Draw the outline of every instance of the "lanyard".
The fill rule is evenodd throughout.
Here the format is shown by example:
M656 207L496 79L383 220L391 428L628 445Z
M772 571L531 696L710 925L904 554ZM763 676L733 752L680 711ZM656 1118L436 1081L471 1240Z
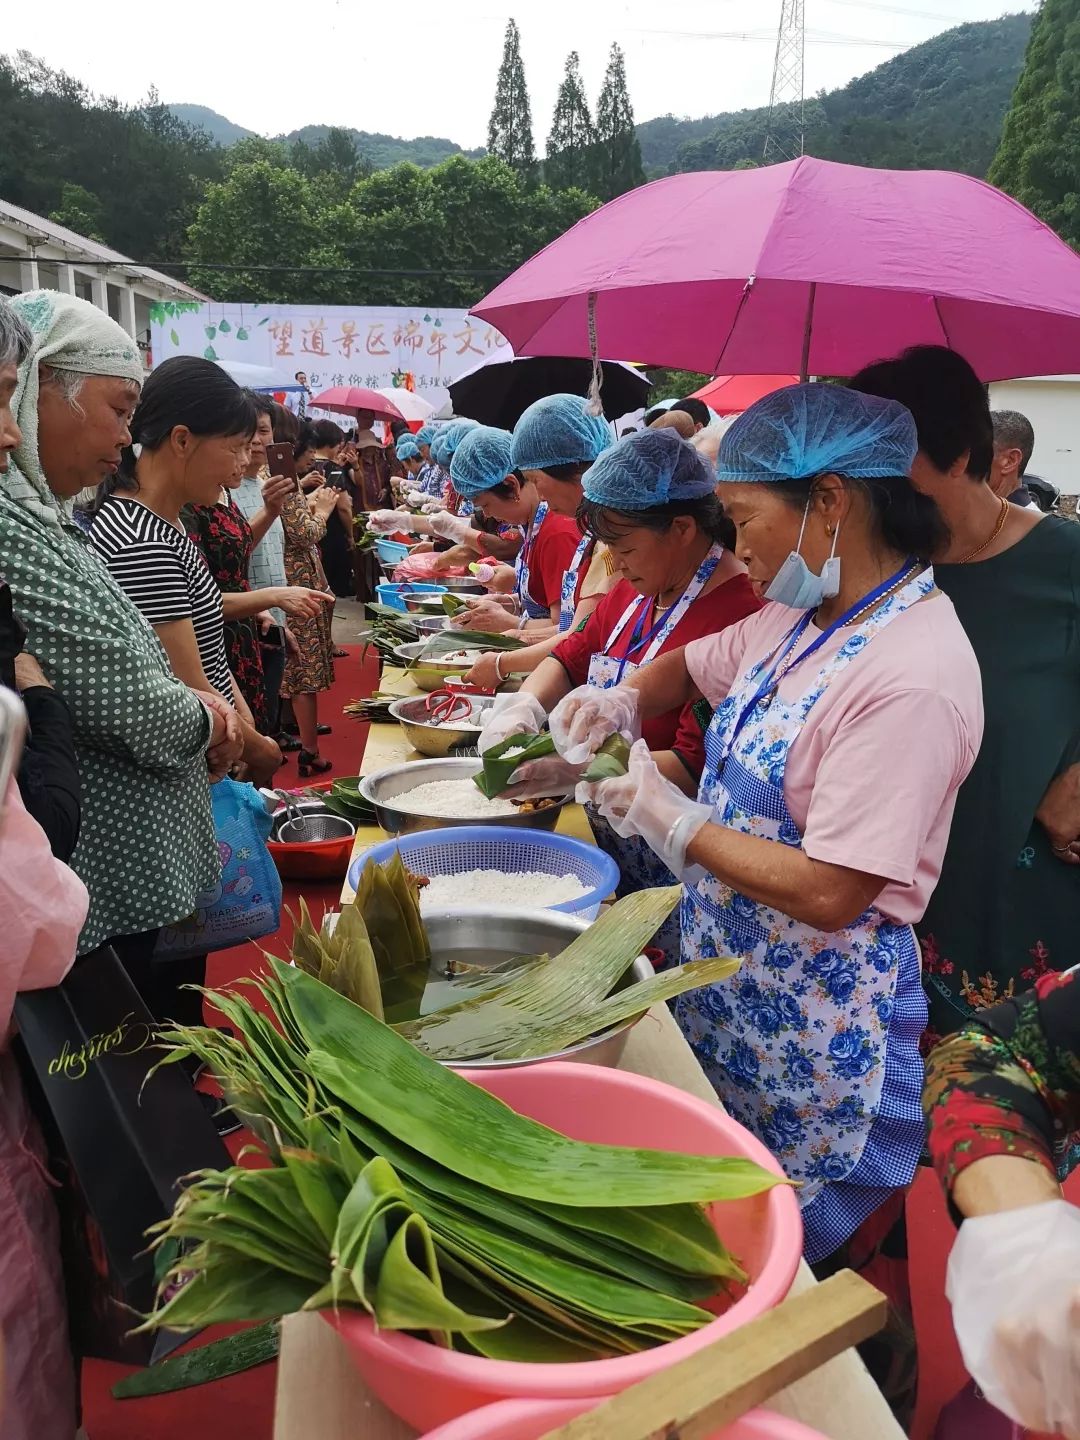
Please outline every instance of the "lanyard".
M548 513L548 502L540 502L525 535L522 547L515 565L518 595L524 608L530 598L529 591L531 575L530 570L531 554L540 529Z
M589 534L585 534L580 542L569 567L564 575L561 593L559 632L568 631L571 627L575 610L575 596L579 571L586 555L593 545L593 537Z
M786 658L795 648L810 624L815 611L809 609L799 620L773 653L767 668L760 679L753 695L741 712L727 743L728 754L750 715L774 684L778 671ZM784 673L788 673L820 650L837 630L841 628L862 611L868 608L893 588L917 562L910 557L896 572L877 587L854 603L793 660Z
M648 660L650 646L659 649L708 582L722 557L723 547L717 543L710 550L684 591L660 617L646 635L642 634L649 608L653 603L652 597L643 596L635 614L632 606L609 637L604 649L606 655L614 645L633 614L635 622L626 653L618 663L615 684L620 683L632 653L644 650Z

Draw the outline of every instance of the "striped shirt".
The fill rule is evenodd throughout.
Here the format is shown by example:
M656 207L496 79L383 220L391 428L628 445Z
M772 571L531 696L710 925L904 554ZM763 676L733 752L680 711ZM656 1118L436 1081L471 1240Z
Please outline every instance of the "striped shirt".
M221 594L199 550L181 530L134 499L116 493L107 500L95 518L91 533L92 542L119 586L153 627L188 618L193 626L203 671L211 687L232 703L234 698L224 641L224 624Z

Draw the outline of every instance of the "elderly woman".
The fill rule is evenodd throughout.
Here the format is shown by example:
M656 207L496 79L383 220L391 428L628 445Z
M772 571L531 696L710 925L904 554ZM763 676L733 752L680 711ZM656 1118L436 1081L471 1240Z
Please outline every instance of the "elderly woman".
M119 463L144 374L138 349L121 328L89 303L44 290L19 296L10 302L32 331L31 349L19 368L12 409L23 434L0 485L0 570L11 587L15 609L27 633L27 646L71 711L84 791L81 836L70 862L90 893L89 912L78 942L80 955L111 940L155 1015L176 1013L177 983L186 980L176 966L152 961L157 929L191 915L201 894L217 885L220 873L207 773L223 775L240 754L240 731L232 709L219 696L195 694L176 678L152 628L109 575L86 537L70 520L70 499L88 486L99 484Z
M562 636L552 655L542 660L514 699L494 714L479 741L483 751L514 733L537 733L550 710L576 685L608 689L664 655L745 618L760 608L743 565L731 553L734 532L714 494L714 478L692 449L673 434L641 432L623 440L600 457L582 477L584 496L580 513L586 533L607 543L619 582L598 604L583 628ZM679 701L647 719L642 734L661 772L688 793L695 793L705 761L702 727L692 704ZM618 861L622 876L619 893L675 882L675 876L639 837L619 835L592 805L587 810L598 844ZM572 788L581 770L558 762L540 762L514 773L516 793L551 793ZM669 964L679 957L679 925L675 916L654 940Z
M1080 1128L1080 971L1043 976L1034 990L982 1010L934 1050L928 1061L924 1097L932 1158L960 1229L949 1263L947 1290L964 1361L984 1396L1018 1423L1040 1432L1080 1437L1080 1210L1063 1199L1054 1154L1061 1137Z
M945 529L934 505L906 479L917 448L914 421L904 407L826 385L800 385L767 396L737 420L721 442L718 473L724 506L738 530L737 553L772 604L740 623L659 658L607 691L585 688L569 694L550 718L556 747L569 761L587 760L616 729L633 736L646 718L702 696L716 709L706 739L706 764L696 801L666 778L641 742L634 746L628 775L583 790L619 834L642 836L684 884L682 958L731 953L742 961L736 978L682 998L675 1008L679 1024L726 1106L773 1151L800 1188L807 1260L824 1261L913 1178L923 1143L921 1035L927 1018L914 930L938 878L957 790L973 764L983 727L978 666L949 601L937 591L925 557L941 545Z
M933 557L939 586L950 597L981 666L986 732L979 758L958 799L941 879L919 928L930 1009L930 1043L953 1032L983 1007L1027 988L1043 974L1075 962L1080 893L1080 526L1063 518L1010 504L992 490L993 428L985 389L961 355L928 346L866 369L850 383L857 390L896 399L913 411L920 448L912 473L914 485L937 502L949 528L949 538Z

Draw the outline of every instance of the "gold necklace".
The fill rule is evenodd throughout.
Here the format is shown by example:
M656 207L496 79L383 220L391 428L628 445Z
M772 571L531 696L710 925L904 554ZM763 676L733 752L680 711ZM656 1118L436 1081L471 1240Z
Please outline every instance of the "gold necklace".
M953 563L962 565L971 562L991 546L998 538L1008 517L1009 505L1007 499L1001 498L1001 508L995 526L987 539L977 546L961 559Z

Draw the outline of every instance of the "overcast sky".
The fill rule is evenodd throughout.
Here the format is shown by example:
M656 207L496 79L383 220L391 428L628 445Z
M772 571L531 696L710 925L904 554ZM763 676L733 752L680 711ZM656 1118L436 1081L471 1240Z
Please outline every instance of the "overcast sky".
M781 0L681 0L675 5L649 0L515 0L405 0L399 5L352 0L188 0L181 6L158 3L104 11L81 0L7 6L0 20L0 47L8 53L23 47L79 78L96 92L137 102L153 84L166 102L202 103L258 133L276 134L311 123L329 123L406 137L443 135L468 148L484 143L506 20L513 14L520 28L538 150L542 153L566 53L578 49L591 102L595 103L611 42L618 39L626 53L632 100L638 121L669 113L694 117L767 103ZM908 47L959 23L1032 7L1029 0L895 0L807 0L806 93L841 85Z

